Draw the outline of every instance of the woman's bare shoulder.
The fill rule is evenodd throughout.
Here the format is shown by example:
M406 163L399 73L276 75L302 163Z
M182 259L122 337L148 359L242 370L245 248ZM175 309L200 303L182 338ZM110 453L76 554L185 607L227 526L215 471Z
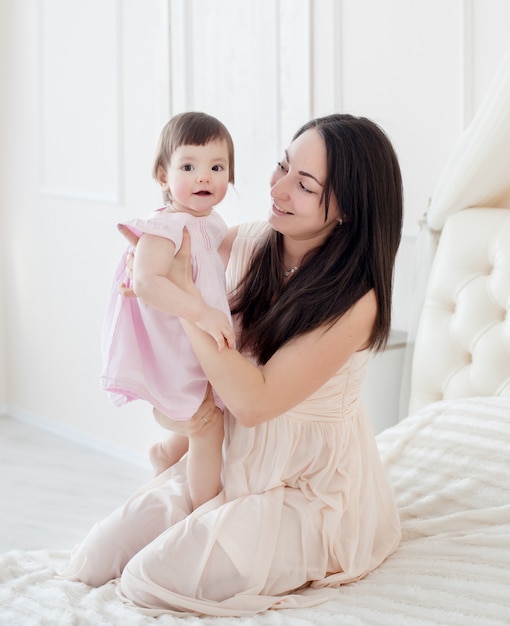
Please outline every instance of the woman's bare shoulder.
M371 337L377 314L377 300L375 290L372 289L359 299L343 317L339 321L340 333L348 332L351 336L356 337L359 343L357 351L365 349L369 346Z
M230 227L227 232L219 247L218 251L221 258L225 267L229 264L228 263L234 240L235 240L238 234L239 229L239 225L235 225L237 226Z
M257 221L255 222L243 223L229 228L226 235L219 248L219 253L226 267L228 264L234 243L236 239L241 238L257 241L258 240L265 240L271 228L267 222L263 221Z

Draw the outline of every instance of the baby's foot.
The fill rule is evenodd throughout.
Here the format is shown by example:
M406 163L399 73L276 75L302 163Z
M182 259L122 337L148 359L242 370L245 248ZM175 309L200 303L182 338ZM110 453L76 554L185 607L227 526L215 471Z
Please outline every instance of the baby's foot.
M175 461L168 455L164 445L162 442L158 442L151 447L149 452L149 456L154 472L155 476L160 474L173 465Z

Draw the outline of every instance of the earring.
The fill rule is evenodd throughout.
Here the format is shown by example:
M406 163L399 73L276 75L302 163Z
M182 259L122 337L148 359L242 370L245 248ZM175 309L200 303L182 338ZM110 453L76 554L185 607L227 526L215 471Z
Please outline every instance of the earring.
M338 220L338 224L340 227L343 223L343 220L344 219L340 218Z

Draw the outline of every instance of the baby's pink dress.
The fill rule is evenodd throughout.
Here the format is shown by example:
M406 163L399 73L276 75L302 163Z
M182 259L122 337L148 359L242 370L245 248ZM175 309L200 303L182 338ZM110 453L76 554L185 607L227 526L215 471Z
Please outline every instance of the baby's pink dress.
M189 419L199 407L206 392L207 380L178 318L158 311L137 298L121 296L118 292L119 285L126 280L126 255L133 249L128 246L117 268L111 287L111 292L103 329L102 346L104 367L100 380L101 385L109 394L114 404L118 406L137 399L144 399L174 419ZM187 228L191 237L191 250L194 282L208 305L221 310L230 318L230 313L226 292L225 270L217 250L226 233L227 227L220 215L213 211L209 216L197 217L184 213L168 213L164 208L158 210L148 219L135 219L123 224L139 235L146 233L168 238L174 242L176 251L181 248L183 228ZM218 397L216 402L223 408Z

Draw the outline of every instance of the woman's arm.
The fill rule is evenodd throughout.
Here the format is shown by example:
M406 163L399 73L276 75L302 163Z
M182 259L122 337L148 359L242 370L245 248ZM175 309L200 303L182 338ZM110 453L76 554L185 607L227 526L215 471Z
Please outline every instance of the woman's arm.
M212 340L195 325L183 319L181 321L194 349L196 355L208 379L223 401L239 422L246 426L252 426L280 415L307 398L329 380L355 352L367 346L371 335L377 308L375 294L371 291L358 302L330 328L325 327L317 329L290 341L279 349L264 366L258 367L234 349L218 352ZM172 279L186 291L196 292L191 273L189 233L185 232L182 245L173 265Z
M375 319L376 309L375 295L371 291L329 329L320 328L292 340L280 348L264 366L257 367L234 349L219 353L210 338L193 324L183 321L183 326L192 344L199 361L213 387L239 422L246 426L253 426L282 414L307 398L331 378L354 353L367 345Z

